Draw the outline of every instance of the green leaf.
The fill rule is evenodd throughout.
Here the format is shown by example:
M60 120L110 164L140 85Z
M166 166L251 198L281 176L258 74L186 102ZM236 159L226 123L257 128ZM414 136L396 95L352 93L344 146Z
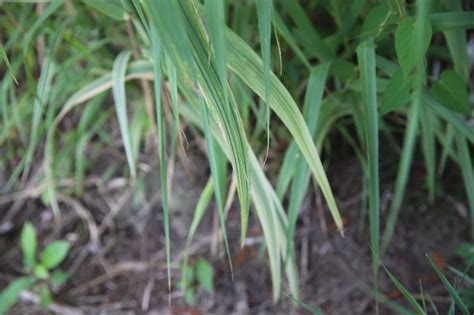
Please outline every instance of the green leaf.
M32 269L35 264L36 260L37 244L37 238L35 229L31 223L28 222L24 224L21 234L21 245L23 253L23 261L24 267L28 272Z
M418 53L423 57L428 48L431 40L432 31L431 26L428 22L423 25L424 29L422 42L417 44L421 48L420 52L415 52L414 48L417 40L415 36L415 20L411 17L405 17L398 26L395 35L395 45L398 61L405 74L409 74L416 64L416 53Z
M64 260L68 253L69 249L69 245L67 241L55 241L50 244L43 250L41 258L41 262L48 270L52 269L56 267Z
M458 132L456 136L457 149L458 161L461 171L468 200L468 203L470 210L471 238L474 238L474 183L473 160L471 156L468 143L466 139L463 135Z
M430 263L443 284L447 290L449 294L464 315L469 315L470 313L467 306L466 305L456 290L449 281L429 255L427 255L427 257Z
M60 286L64 284L69 278L69 274L67 272L61 271L55 271L51 274L50 281L53 286Z
M342 221L323 166L306 124L295 102L288 91L272 72L270 75L270 87L271 91L269 101L269 105L287 127L305 158L325 198L332 216L339 230L343 231ZM229 30L226 34L228 49L228 67L257 94L263 98L265 93L264 84L262 81L263 67L262 62L247 44L242 39Z
M117 116L121 135L130 171L132 178L136 178L135 158L134 160L132 146L130 138L130 131L128 125L128 117L126 104L125 83L125 78L127 65L131 55L131 51L126 51L120 53L114 61L112 75L113 81L113 94Z
M471 143L474 143L474 130L465 120L460 114L448 109L446 105L440 104L431 94L426 92L422 94L423 98L423 102L427 104L439 115L444 119L450 123L455 129L468 138Z
M28 148L24 158L25 167L23 173L23 178L27 178L32 162L34 153L40 139L40 131L42 119L48 100L52 81L55 71L55 64L52 59L48 56L43 61L41 74L38 83L36 93L37 97L35 99L33 106L33 114L31 124L30 140ZM54 215L57 215L56 211Z
M239 197L241 212L241 244L244 243L248 223L249 211L249 200L250 196L248 143L240 114L234 99L230 97L230 106L225 106L225 97L217 71L214 64L209 62L208 49L209 45L208 38L194 1L180 1L176 8L169 7L170 11L157 10L151 11L152 19L156 25L162 43L168 51L173 53L168 53L183 79L188 80L186 84L195 84L204 98L211 117L218 121L226 138L232 154L231 163L237 177L237 190ZM186 64L186 56L177 48L186 44L187 51L192 59L192 63ZM156 2L148 1L149 5L155 5L173 4L176 2L160 1ZM159 26L166 21L170 22L161 29ZM168 21L170 14L175 15L173 21ZM172 36L168 36L182 28L183 33L179 32ZM226 46L228 46L229 38L226 37ZM228 54L229 47L225 48Z
M194 289L191 287L189 287L185 289L185 302L189 305L191 305L193 301L194 295Z
M51 293L47 286L44 286L44 285L40 287L39 296L40 294L40 305L45 309L47 309L50 303L52 302L53 298Z
M376 87L375 47L371 39L370 39L357 46L357 55L359 66L362 90L365 139L367 146L367 153L369 184L369 212L370 234L371 246L373 253L372 261L375 290L378 290L378 262L377 257L379 254L380 214L380 198L379 175L379 136ZM378 303L376 307L378 310Z
M21 277L11 282L1 293L0 296L0 315L6 314L11 307L16 303L21 292L22 291L27 289L33 285L36 280L32 277Z
M466 87L462 78L455 71L451 70L445 70L441 75L439 80L435 82L433 86L432 91L433 96L437 99L439 103L454 111L464 114L469 115L471 111L471 108L469 102L469 96Z
M197 262L195 266L196 279L197 279L198 284L210 293L213 291L213 270L210 264L204 259L200 258Z
M155 95L155 106L158 137L157 137L159 153L160 169L160 178L162 189L163 222L165 235L165 242L166 260L167 272L168 288L170 291L171 285L171 271L170 267L171 261L170 237L169 202L167 172L166 145L166 139L165 120L163 106L161 99L161 80L162 76L161 69L161 56L162 50L161 45L155 25L151 24L151 35L153 62L154 93Z
M82 0L83 3L112 18L118 20L124 20L126 14L121 2L121 0Z
M390 10L384 5L380 4L372 8L367 16L364 21L361 32L362 38L360 38L364 40L370 37L376 38L381 35L387 26L394 22L396 16L395 12Z
M417 314L422 315L426 314L421 306L416 300L413 296L393 274L389 272L389 270L384 266L385 271L386 271L390 278L397 288L402 294L412 307Z
M270 129L270 108L268 105L270 89L270 81L271 51L271 27L272 13L273 7L272 0L257 0L257 7L258 23L260 39L260 44L261 52L263 63L263 75L265 90L265 99L264 97L265 105L266 120L267 142L267 146L269 145Z
M297 149L296 143L293 140L283 160L289 161L296 166L293 174L286 174L285 169L279 174L279 183L287 179L292 180L291 193L288 209L288 220L287 239L293 239L298 214L305 196L309 187L310 173L308 165L304 160L300 150ZM331 63L327 62L315 67L312 70L308 82L304 102L303 115L311 135L314 137L316 133L318 120L321 108L325 85ZM279 185L283 186L284 184Z
M9 74L12 80L18 85L20 84L15 76L15 72L13 68L12 68L7 55L3 46L4 45L0 45L0 58L5 64L7 68Z
M388 82L384 92L382 96L381 103L380 113L383 115L392 111L397 110L407 104L410 100L410 91L412 82L411 78L406 78L401 70L397 70L392 76Z
M219 183L219 179L221 176L221 170L218 166L217 150L214 145L214 140L209 127L209 117L207 108L205 102L201 97L200 101L201 105L201 112L204 119L204 125L205 137L208 149L208 157L210 165L211 171L212 176L215 183ZM216 189L214 189L217 205L219 221L221 228L229 264L230 269L233 277L232 260L229 247L226 229L225 224L224 201L224 197L220 188L216 184Z
M49 273L45 266L41 264L36 264L33 271L35 276L39 279L48 279L49 275Z
M474 28L474 11L466 11L464 12L447 12L431 14L429 17L435 31L442 31L461 30L470 29Z
M38 18L32 26L28 27L28 31L26 33L23 37L21 45L23 49L22 53L25 57L29 49L29 46L34 36L37 31L48 18L57 10L64 4L64 0L54 0L47 6L42 14Z
M334 52L326 43L313 25L307 14L299 1L280 1L279 3L290 16L296 26L294 32L297 33L295 37L300 39L301 44L305 49L308 55L317 57L322 61L331 61L335 56Z

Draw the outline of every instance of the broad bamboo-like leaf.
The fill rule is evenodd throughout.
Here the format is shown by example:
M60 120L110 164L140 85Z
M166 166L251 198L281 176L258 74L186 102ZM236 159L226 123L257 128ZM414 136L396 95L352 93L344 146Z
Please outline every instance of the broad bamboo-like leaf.
M209 45L208 38L194 2L189 0L182 0L175 6L164 2L147 2L150 8L155 7L151 10L152 20L156 25L160 37L174 63L181 74L189 80L191 84L197 83L206 100L210 115L218 119L231 150L232 154L232 164L237 176L238 191L241 208L241 243L243 244L248 223L249 195L249 171L248 148L245 133L239 112L235 103L226 106L224 89L229 88L222 86L214 64L209 62L208 49ZM188 56L182 56L181 48L186 48L192 60L187 60ZM174 15L171 22L169 15ZM166 7L172 11L165 11ZM169 36L175 32L175 36ZM177 24L182 25L177 28Z
M294 101L286 89L273 73L270 74L270 87L271 91L269 100L269 104L272 109L280 118L292 135L295 141L298 145L319 185L327 203L334 220L339 230L342 231L342 220L323 167L315 146L303 118ZM260 97L264 97L264 84L261 80L263 70L263 66L261 61L248 45L242 41L239 37L230 31L226 32L228 49L228 65L232 72L236 74Z
M212 53L209 51L209 58L215 60L217 72L223 88L225 99L225 106L228 106L227 74L226 59L226 49L224 32L226 25L226 11L225 1L215 0L206 0L204 4L204 11L210 40L209 42L213 49Z

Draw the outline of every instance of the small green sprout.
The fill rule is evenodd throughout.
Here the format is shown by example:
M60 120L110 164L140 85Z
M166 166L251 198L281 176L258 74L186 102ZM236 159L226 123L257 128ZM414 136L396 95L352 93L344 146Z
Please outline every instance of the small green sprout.
M17 302L21 292L26 289L30 289L38 293L40 297L41 306L46 308L52 300L52 295L50 287L57 288L66 282L69 276L65 271L55 270L63 261L67 256L69 249L69 245L67 241L63 240L55 241L47 245L39 255L37 255L37 237L35 229L31 223L28 222L24 224L21 234L21 247L23 255L23 270L25 275L13 280L0 294L0 315L5 313Z

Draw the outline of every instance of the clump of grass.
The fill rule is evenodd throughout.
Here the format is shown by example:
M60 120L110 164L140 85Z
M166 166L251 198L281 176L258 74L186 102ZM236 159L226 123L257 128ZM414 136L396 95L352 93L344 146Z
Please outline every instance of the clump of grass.
M1 40L2 79L0 89L1 120L0 145L5 155L2 164L10 176L0 191L5 194L20 190L31 180L40 188L43 202L51 206L59 222L61 212L57 194L68 193L59 185L62 179L74 179L78 196L83 192L83 180L88 171L87 147L117 146L103 130L115 114L128 167L122 171L134 182L142 174L137 166L139 145L153 132L160 166L168 275L168 286L172 283L170 268L171 243L168 166L174 164L175 152L183 146L182 124L199 128L206 141L211 174L197 207L187 243L189 245L212 196L216 199L216 207L227 255L231 256L226 234L225 215L228 165L235 176L241 216L241 245L245 240L251 208L263 228L272 277L274 301L279 300L282 284L282 273L286 275L290 296L298 299L298 276L292 239L296 228L298 215L312 174L339 231L343 233L342 219L319 153L327 139L327 134L340 132L357 153L364 173L362 181L367 190L374 282L376 289L379 265L376 257L383 259L396 228L418 142L424 159L428 200L434 201L440 177L449 159L461 169L474 236L474 178L470 149L474 140L474 131L467 120L473 116L467 93L468 65L466 30L474 27L474 12L462 12L461 1L417 1L414 7L395 1L372 2L354 1L337 6L334 2L308 3L305 7L297 1L201 1L191 0L167 1L85 1L80 3L56 0L45 4L3 3L0 8L0 27L6 31ZM386 117L404 117L406 123L393 197L387 217L382 217L380 211L379 137L382 133L393 138ZM271 185L262 165L278 135L286 132L289 138L276 186ZM130 105L131 95L154 97L154 116L145 115L142 107ZM442 58L447 67L438 78L427 77L429 58ZM315 22L309 17L308 10L333 16L332 25ZM432 36L444 37L448 47L436 47L441 54L430 50ZM295 56L282 59L282 76L274 73L275 56ZM135 80L153 81L153 91L133 84ZM106 107L106 94L111 89L115 107ZM65 131L65 119L76 126ZM305 87L304 97L300 97L302 81ZM43 156L42 166L34 161ZM40 6L42 14L38 15L34 9ZM290 197L286 211L285 196ZM165 118L168 111L173 119Z

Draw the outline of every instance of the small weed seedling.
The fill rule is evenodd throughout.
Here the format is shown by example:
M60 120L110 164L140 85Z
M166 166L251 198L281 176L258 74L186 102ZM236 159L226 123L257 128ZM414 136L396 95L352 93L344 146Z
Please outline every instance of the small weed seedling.
M67 256L69 249L69 245L67 241L63 240L55 241L47 245L43 250L39 256L39 261L37 258L37 238L35 229L31 223L25 223L21 233L21 245L23 256L23 268L25 275L19 277L10 283L0 294L0 314L5 314L17 301L22 291L28 289L38 293L40 297L41 305L46 308L52 300L52 296L50 288L58 287L64 283L68 277L67 273L59 270L55 270Z
M196 288L196 287L200 287L209 293L212 293L214 289L213 282L213 271L212 267L206 259L199 258L194 266L189 266L187 263L183 268L183 276L179 284L181 289L183 289L186 303L192 305Z

